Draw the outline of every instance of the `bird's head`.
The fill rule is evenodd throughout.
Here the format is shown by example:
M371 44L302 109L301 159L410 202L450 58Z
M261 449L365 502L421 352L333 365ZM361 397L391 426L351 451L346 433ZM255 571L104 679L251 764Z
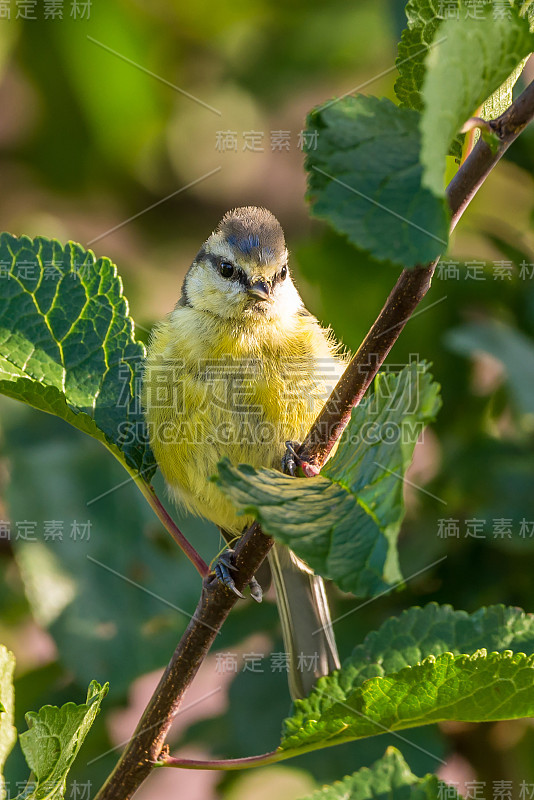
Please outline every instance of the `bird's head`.
M180 303L221 317L246 323L261 319L270 319L282 322L302 309L302 301L291 279L287 262L288 254L282 229L276 218L266 209L255 207L241 207L228 212L201 248L190 268L184 281Z

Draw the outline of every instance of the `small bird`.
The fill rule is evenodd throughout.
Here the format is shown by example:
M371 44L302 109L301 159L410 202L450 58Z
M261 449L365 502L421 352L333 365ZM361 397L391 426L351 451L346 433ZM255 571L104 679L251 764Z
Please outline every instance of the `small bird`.
M148 348L143 385L143 402L152 449L174 499L184 508L217 524L227 542L235 541L253 520L238 514L224 492L210 478L217 473L217 465L225 456L232 463L280 469L287 452L286 443L302 441L344 369L346 359L331 334L307 311L291 277L283 229L270 211L257 207L241 207L228 212L197 253L185 277L177 306L153 331ZM286 651L289 655L289 687L293 698L307 696L317 678L340 666L323 581L289 549L276 543L268 557L275 585ZM232 589L231 563L226 556L215 571ZM250 585L256 600L259 587Z

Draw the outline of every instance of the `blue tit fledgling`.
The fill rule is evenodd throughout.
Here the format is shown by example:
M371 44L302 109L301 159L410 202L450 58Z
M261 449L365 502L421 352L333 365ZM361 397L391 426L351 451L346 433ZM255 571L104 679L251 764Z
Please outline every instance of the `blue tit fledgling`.
M143 400L152 449L174 499L191 512L203 516L218 525L227 540L239 535L253 521L238 514L223 492L210 478L217 472L217 463L226 456L234 465L243 463L280 469L286 441L303 440L347 363L332 337L305 308L290 274L283 230L274 216L264 208L244 207L228 212L200 249L184 279L181 296L174 310L154 329L148 349L143 388ZM306 696L317 678L339 666L323 581L287 548L276 544L270 555L289 666L290 689L293 697Z

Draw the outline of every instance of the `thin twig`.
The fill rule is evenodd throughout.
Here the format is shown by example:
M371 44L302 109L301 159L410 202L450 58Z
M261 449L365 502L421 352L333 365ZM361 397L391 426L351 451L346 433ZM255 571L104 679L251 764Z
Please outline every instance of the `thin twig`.
M161 502L152 485L147 484L142 478L136 481L140 490L164 526L174 539L178 545L193 564L203 579L209 574L209 567L180 530Z
M164 746L165 738L185 692L193 679L215 638L216 633L237 601L237 597L217 581L206 579L197 609L149 703L129 744L95 800L128 800L158 762ZM413 311L428 290L436 262L429 265L403 271L376 321L313 426L303 445L302 452L319 464L323 462L348 421L351 409L360 401ZM532 83L502 116L491 123L501 143L494 153L481 138L449 186L447 194L452 213L451 230L478 189L510 144L534 117L534 83ZM247 585L272 546L272 540L264 535L255 523L239 540L235 549L236 585L241 590Z
M208 770L239 770L244 768L261 767L283 760L280 751L276 750L260 755L233 759L209 760L183 759L173 757L163 752L157 766L163 766L177 768ZM287 755L291 758L291 753Z

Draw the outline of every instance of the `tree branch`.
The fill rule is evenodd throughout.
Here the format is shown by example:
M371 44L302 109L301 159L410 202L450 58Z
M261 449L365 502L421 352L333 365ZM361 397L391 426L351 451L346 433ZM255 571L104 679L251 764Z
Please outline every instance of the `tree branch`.
M403 270L378 317L317 418L309 434L303 442L298 454L307 462L320 468L350 419L352 408L359 403L417 305L422 300L430 286L437 260L429 265ZM447 197L451 213L451 232L483 182L508 148L534 116L534 83L533 81L505 112L489 124L501 142L494 153L481 137L447 188Z
M451 181L447 189L447 195L452 213L451 224L451 232L455 228L458 221L474 196L488 175L512 143L532 120L534 115L534 80L526 88L522 93L501 116L489 122L491 128L499 138L500 144L494 153L481 137L467 159Z
M94 800L128 800L160 759L166 736L186 690L193 679L221 627L237 600L236 596L216 580L208 578L204 581L202 594L196 610L139 723L137 728L114 770ZM348 422L352 408L360 401L413 311L428 291L437 261L429 265L404 270L374 324L340 380L302 445L300 453L320 467ZM452 213L451 231L477 190L511 143L534 117L534 83L532 83L505 113L491 123L501 142L495 153L481 138L448 187L447 194ZM264 535L258 525L254 523L239 540L235 549L235 584L241 590L247 585L272 546L272 540Z

